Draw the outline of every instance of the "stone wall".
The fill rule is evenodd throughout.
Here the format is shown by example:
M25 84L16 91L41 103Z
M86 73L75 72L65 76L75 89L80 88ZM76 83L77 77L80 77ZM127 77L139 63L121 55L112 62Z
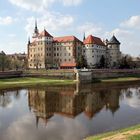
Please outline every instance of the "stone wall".
M6 71L4 72L0 72L0 78L10 78L21 77L22 75L22 71Z
M96 70L92 70L92 76L93 80L95 78L99 79L102 78L112 78L121 77L136 76L140 76L140 70L138 69L126 69L122 70L118 69L94 69Z
M134 76L140 77L140 70L132 69L131 70L129 69L122 70L118 69L98 69L88 70L84 69L86 70L75 70L76 76L76 80L81 83L89 83L96 79L111 78L125 77Z
M76 76L76 81L82 83L91 83L92 81L92 71L87 69L82 69L84 70L75 70Z

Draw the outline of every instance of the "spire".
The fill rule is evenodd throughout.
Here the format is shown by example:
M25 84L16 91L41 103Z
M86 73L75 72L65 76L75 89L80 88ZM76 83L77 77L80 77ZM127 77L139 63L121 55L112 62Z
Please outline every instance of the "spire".
M28 45L30 45L30 37L28 37Z
M85 39L85 33L84 31L83 42Z
M38 34L38 29L37 24L37 20L35 20L35 26L34 33L37 34Z
M37 28L37 20L35 20L35 28Z

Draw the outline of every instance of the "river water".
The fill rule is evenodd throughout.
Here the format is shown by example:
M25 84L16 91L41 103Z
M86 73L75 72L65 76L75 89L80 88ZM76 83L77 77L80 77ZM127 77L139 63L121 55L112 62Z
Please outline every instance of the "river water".
M6 89L0 91L0 140L81 140L87 136L105 132L122 128L140 123L140 83L132 82L131 83L111 84L96 84L84 85L58 86L35 87L22 89Z

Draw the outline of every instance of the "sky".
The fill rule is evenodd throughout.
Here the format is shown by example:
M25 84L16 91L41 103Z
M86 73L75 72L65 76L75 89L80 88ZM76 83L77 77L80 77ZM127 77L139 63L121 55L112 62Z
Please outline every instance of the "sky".
M140 0L0 0L0 51L4 50L3 51L8 54L15 53L20 53L27 52L27 45L28 37L32 37L33 32L35 24L35 20L37 20L38 28L40 32L45 28L51 35L55 37L60 36L74 35L82 41L84 32L85 32L86 37L91 34L94 36L100 37L102 39L109 39L112 37L113 33L121 43L121 50L123 54L129 54L133 56L139 56L140 54Z

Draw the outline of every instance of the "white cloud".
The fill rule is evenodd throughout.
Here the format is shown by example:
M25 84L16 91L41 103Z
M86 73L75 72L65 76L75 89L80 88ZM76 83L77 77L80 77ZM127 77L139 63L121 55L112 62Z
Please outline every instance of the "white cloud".
M45 10L46 9L56 2L62 3L64 6L73 6L73 5L75 6L81 3L83 0L9 0L12 4L26 9L29 10L36 11L36 12Z
M37 22L38 20L38 27L40 31L43 30L44 26L46 29L47 30L52 32L49 33L54 32L55 32L55 33L60 30L66 30L72 26L73 25L74 19L72 16L68 15L63 15L59 13L49 13L49 11L46 15L39 18L38 18ZM33 33L34 25L35 20L34 17L31 17L27 19L27 24L25 28L26 32L27 30L28 35L31 35Z
M88 22L78 27L77 30L80 34L82 33L83 35L84 31L86 35L91 35L89 34L97 35L98 36L102 34L103 30L104 29L96 24L94 24L92 23Z
M117 28L115 29L110 32L108 32L108 36L112 36L114 34L118 39L121 43L121 49L122 53L127 54L129 54L133 56L138 56L140 53L139 54L140 50L140 41L138 37L138 32L135 30L128 30L121 28Z
M83 34L85 32L87 37L89 34L93 34L92 35L100 37L102 39L110 39L113 35L114 34L121 43L121 48L120 46L122 53L129 54L133 56L138 56L140 53L140 46L139 33L138 31L140 30L129 29L123 28L125 27L120 27L120 25L118 25L118 27L110 31L105 29L105 28L97 23L98 24L88 22L82 25L77 27L77 33L79 34ZM134 15L133 17L135 17Z
M49 140L71 140L71 138L74 140L80 139L88 133L87 129L82 122L77 119L75 119L75 120L63 117L59 118L59 116L56 116L57 118L52 120L52 118L49 120L45 129L45 122L41 122L41 120L38 122L40 122L37 130L35 122L34 117L29 114L26 115L22 117L21 117L9 125L9 126L6 131L2 136L3 140L25 140L25 138L28 138L30 140L40 140L38 139L44 140L48 139ZM57 121L57 120L58 117L59 121ZM79 133L79 131L81 132L83 133Z
M24 8L28 10L37 11L44 10L42 9L48 8L48 6L52 4L55 0L9 0L11 3L17 6Z
M110 36L114 35L119 37L122 38L126 39L126 36L128 38L132 36L133 34L133 32L131 31L119 28L117 28L115 29L110 32L106 32L106 35Z
M0 25L8 25L12 23L13 22L13 18L9 16L5 17L0 17Z
M9 40L3 41L1 44L1 48L0 46L1 50L3 50L6 54L21 53L26 52L26 48L27 50L26 46L26 42L22 42L21 40L16 40L18 39L14 37L14 40L13 37L8 37L7 39Z
M62 3L66 6L68 6L75 5L75 6L80 4L80 2L81 4L83 0L59 0L63 2Z
M127 20L121 23L122 28L123 27L127 27L132 28L140 29L140 15L136 16L133 16L131 17Z

